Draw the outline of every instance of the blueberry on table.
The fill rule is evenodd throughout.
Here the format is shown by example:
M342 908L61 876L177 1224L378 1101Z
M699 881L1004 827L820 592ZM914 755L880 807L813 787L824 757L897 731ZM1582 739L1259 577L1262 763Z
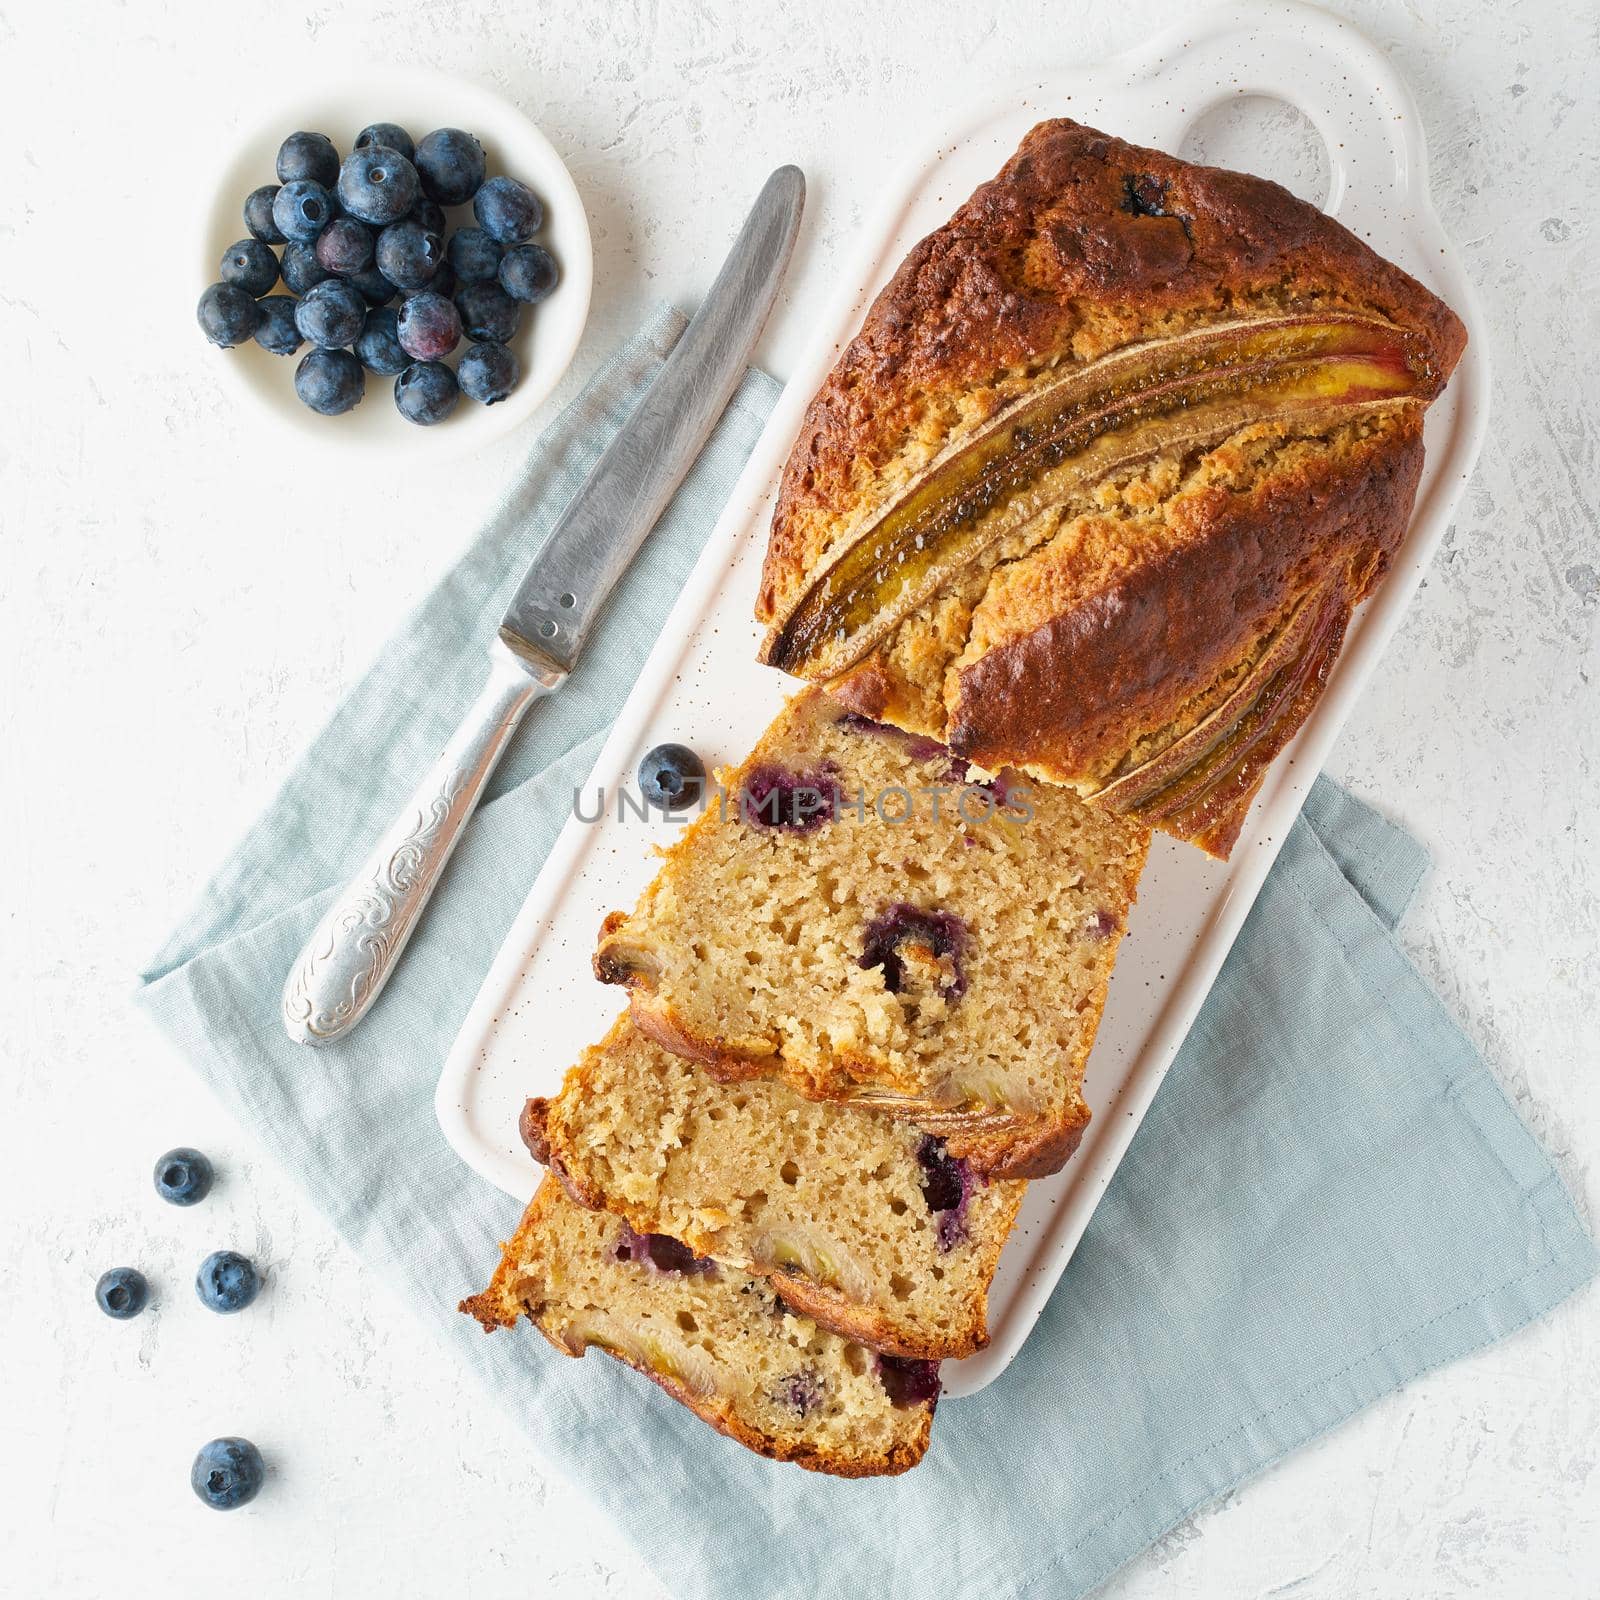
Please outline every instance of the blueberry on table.
M455 375L450 368L437 361L419 361L411 364L396 380L394 388L395 404L401 415L411 422L427 426L443 421L454 410L459 398L459 388Z
M271 295L257 302L263 316L254 336L256 343L269 353L281 356L293 355L300 347L303 341L295 322L296 301L289 295Z
M503 343L481 342L473 345L459 363L456 371L457 381L462 391L472 400L484 405L493 405L506 398L518 382L520 371L516 356Z
M355 342L354 353L367 369L377 375L390 377L397 376L410 364L410 358L400 346L397 331L397 312L389 307L374 307L368 311L362 331Z
M419 223L426 229L444 236L447 229L447 219L442 207L425 196L415 204L407 215L408 219Z
M199 1450L191 1469L191 1485L195 1493L207 1506L221 1510L230 1510L246 1504L255 1497L261 1487L265 1473L263 1458L255 1445L245 1438L223 1437L208 1442Z
M276 184L267 184L254 189L244 202L243 215L249 233L256 239L268 245L279 245L285 243L285 237L274 223L272 213L273 203L280 186Z
M438 362L451 353L460 341L462 330L461 317L452 301L439 294L424 290L405 298L398 310L397 331L401 348L417 362Z
M222 348L229 348L243 343L254 335L262 316L254 298L246 291L233 284L215 283L203 292L197 307L197 320L209 343Z
M295 313L296 328L307 340L327 350L350 346L362 330L367 309L366 301L355 288L338 278L329 278L317 284L298 302Z
M546 299L556 286L560 272L552 255L538 244L527 244L509 250L501 262L498 276L500 284L514 299L526 304L536 304Z
M417 145L414 158L424 194L443 206L461 205L471 199L483 183L486 170L486 157L480 142L468 132L453 128L441 128L427 134Z
M259 1286L259 1278L253 1263L240 1253L226 1250L212 1253L202 1262L196 1277L196 1293L207 1309L228 1315L243 1310L255 1299Z
M373 264L357 273L345 274L345 280L360 293L369 306L386 305L398 292L397 287Z
M265 296L279 278L279 259L266 244L252 237L234 242L222 255L219 270L220 281L240 288L253 297Z
M379 235L376 246L376 263L379 270L401 290L420 289L431 281L444 258L443 242L438 234L427 230L415 221L403 220L386 227Z
M292 241L286 244L282 252L280 267L283 283L294 295L303 295L316 285L333 275L317 260L313 244L305 241Z
M369 125L358 134L354 144L356 151L365 150L373 146L379 146L396 151L409 161L415 154L414 141L404 129L394 123L380 122Z
M210 1191L214 1178L214 1170L207 1156L190 1147L178 1147L164 1154L154 1167L154 1185L163 1199L180 1206L191 1206L203 1200Z
M682 809L696 803L704 792L706 773L705 767L695 752L682 744L668 743L652 748L641 761L636 775L641 794L647 805L659 806L666 811Z
M509 245L522 243L539 230L543 222L543 206L532 190L518 180L505 176L497 176L482 184L473 200L473 212L480 226L496 241Z
M506 342L514 336L520 321L521 307L495 282L467 283L457 290L454 299L466 336L476 342Z
M372 146L355 152L345 161L338 174L337 192L340 203L349 215L375 226L386 226L403 218L421 197L417 170L407 158L398 152L382 146Z
M329 273L344 276L362 271L372 263L374 252L374 239L371 231L366 225L352 217L342 216L330 222L317 238L313 247L317 260Z
M273 221L288 240L308 242L314 239L334 217L332 198L327 188L314 180L302 179L286 183L279 191L273 202Z
M148 1297L148 1287L145 1276L136 1269L123 1267L110 1270L101 1275L96 1284L96 1301L102 1312L115 1320L126 1320L138 1316L145 1307Z
M330 190L338 178L339 158L337 150L330 139L321 133L300 131L288 136L281 145L276 160L276 172L279 182L286 185L297 180L311 180Z
M339 415L353 408L364 396L365 376L360 362L348 350L316 348L302 358L295 372L295 387L298 398L312 410L324 415Z
M458 229L449 239L447 257L462 284L494 281L497 275L504 248L481 228L468 226Z

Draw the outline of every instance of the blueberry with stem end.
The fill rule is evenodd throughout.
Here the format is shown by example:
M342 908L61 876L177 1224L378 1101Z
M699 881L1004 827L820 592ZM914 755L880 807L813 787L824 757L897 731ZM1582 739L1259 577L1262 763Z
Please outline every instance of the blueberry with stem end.
M396 407L407 420L425 426L434 425L448 417L455 408L459 397L459 389L455 375L450 368L437 361L420 361L412 363L395 381L394 394Z
M270 354L285 356L294 354L300 347L303 341L295 322L296 301L290 295L271 295L257 302L263 316L254 336L256 343Z
M374 307L368 311L362 331L355 342L354 352L365 367L376 375L389 377L398 376L410 363L410 358L400 347L397 332L397 312L391 307Z
M230 1510L249 1503L261 1489L266 1467L260 1452L249 1440L239 1437L225 1437L208 1441L197 1454L191 1469L191 1487L204 1504L214 1509Z
M317 284L329 278L331 274L318 260L312 243L304 241L291 241L283 248L280 266L283 283L294 295L302 296Z
M386 122L370 124L359 133L354 144L355 150L365 150L376 145L396 151L409 161L413 158L415 151L414 142L409 134L397 124Z
M377 268L402 291L420 289L433 279L444 257L443 242L438 234L428 231L415 221L403 220L386 227L378 236L375 256Z
M348 350L315 348L300 361L295 374L295 387L298 398L312 410L324 415L339 415L353 408L364 396L365 375L359 361Z
M495 240L506 245L520 244L537 232L543 223L543 206L532 190L518 180L507 176L496 176L483 183L473 200L474 215L480 226Z
M260 186L251 192L244 203L243 216L249 233L256 239L268 245L280 245L285 243L285 237L273 221L272 210L274 200L279 190L279 184L268 184Z
M458 383L463 393L476 402L487 406L499 403L511 393L521 375L516 355L504 344L489 342L474 343L458 364L456 371Z
M424 290L407 297L400 306L397 319L397 333L402 348L417 362L439 362L451 353L460 341L462 329L461 319L455 305L444 296Z
M196 1291L201 1303L211 1310L223 1314L237 1313L252 1303L258 1292L259 1278L253 1263L239 1252L215 1251L202 1262L195 1280Z
M466 336L476 342L507 342L515 335L521 316L520 306L495 282L467 283L458 289L454 298Z
M325 349L343 348L351 345L362 330L367 309L364 299L354 287L337 278L330 278L314 286L298 303L295 314L296 327L308 341Z
M231 284L217 283L208 287L201 296L197 309L197 320L209 343L222 348L230 348L243 343L254 335L262 315L253 297L243 289Z
M637 778L641 794L647 806L657 806L668 812L685 808L696 803L704 792L706 777L704 764L692 749L677 743L667 743L652 748L642 759L638 767Z
M256 299L268 293L279 278L279 261L269 246L255 238L246 238L231 244L221 258L219 273L221 281L242 289Z
M101 1275L96 1284L96 1302L104 1314L116 1320L127 1320L139 1315L145 1307L148 1299L148 1285L144 1275L136 1269L122 1267L109 1270Z
M504 252L503 247L481 228L467 226L457 229L449 239L447 255L461 284L495 281Z
M384 227L403 218L421 196L418 174L410 161L397 152L379 145L354 152L344 163L338 175L337 191L340 202L349 215L375 226Z
M276 160L276 172L280 183L287 185L298 180L310 180L330 190L339 176L339 158L337 149L324 134L303 131L293 133L282 142Z
M342 216L331 222L316 239L313 248L318 261L329 273L345 276L362 271L372 263L374 252L374 236L367 226L353 217Z
M486 157L480 142L468 132L454 128L441 128L428 133L416 146L415 163L424 194L443 206L461 205L471 199L483 183L486 170Z
M538 244L527 244L509 250L501 261L497 278L502 288L515 299L525 304L536 304L547 298L555 288L559 278L559 272L554 257Z
M210 1191L214 1180L214 1169L208 1158L193 1147L177 1147L164 1154L155 1165L153 1177L157 1193L170 1203L187 1207L202 1201Z
M327 188L313 180L299 179L285 184L279 191L273 202L273 221L288 240L307 242L313 240L334 217L332 198Z

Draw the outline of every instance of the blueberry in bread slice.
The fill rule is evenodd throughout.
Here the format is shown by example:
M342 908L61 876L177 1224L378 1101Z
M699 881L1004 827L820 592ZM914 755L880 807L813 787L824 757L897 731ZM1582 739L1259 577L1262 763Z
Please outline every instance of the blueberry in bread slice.
M764 1280L699 1259L675 1240L636 1234L622 1218L580 1207L554 1179L546 1179L530 1204L487 1289L460 1305L488 1331L511 1326L523 1315L562 1353L581 1357L591 1347L602 1349L642 1373L721 1432L764 1456L847 1478L898 1473L918 1463L926 1450L939 1387L937 1364L880 1355L786 1309Z
M641 1034L626 1015L570 1072L554 1100L529 1100L521 1126L528 1147L581 1203L615 1212L640 1234L666 1234L729 1269L762 1275L787 1304L836 1332L900 1356L934 1360L965 1357L987 1343L987 1291L1027 1184L1014 1180L985 1181L934 1135L883 1114L808 1100L784 1083L756 1080L724 1085Z
M1338 224L1269 181L1189 164L1061 119L1036 126L1001 172L908 255L809 407L784 474L758 600L765 661L832 689L861 713L943 741L965 759L1064 785L1226 857L1267 768L1318 699L1354 608L1377 584L1405 532L1422 467L1424 411L1443 389L1466 343L1462 324L1441 301Z
M779 1078L808 1098L888 1111L945 1140L948 1153L988 1177L1036 1177L1058 1170L1076 1148L1088 1118L1081 1081L1149 841L1145 826L1053 786L1019 784L1008 772L981 780L940 745L864 720L813 689L792 700L741 765L719 774L722 791L672 849L633 912L608 917L594 959L599 978L628 987L634 1025L659 1043L724 1079Z

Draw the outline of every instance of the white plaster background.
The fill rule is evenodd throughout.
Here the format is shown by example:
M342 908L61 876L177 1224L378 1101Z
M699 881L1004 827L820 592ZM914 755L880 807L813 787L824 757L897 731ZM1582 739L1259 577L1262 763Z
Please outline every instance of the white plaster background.
M782 376L892 160L938 132L941 109L1061 63L1121 49L1182 13L1170 0L974 6L969 3L455 3L274 5L0 1L0 790L7 855L0 892L7 1116L0 1120L0 1592L25 1596L292 1595L656 1596L661 1592L610 1528L531 1464L526 1447L130 1010L131 977L399 616L449 561L522 446L515 440L435 481L261 455L249 415L226 399L194 327L185 244L213 149L269 110L288 79L388 58L477 76L527 105L569 160L590 208L598 262L595 312L572 382L633 325L652 296L694 304L762 173L788 159L808 171L812 207L787 297L761 355ZM1441 211L1483 294L1496 377L1493 435L1455 530L1338 748L1332 770L1426 836L1438 863L1403 938L1490 1060L1593 1217L1600 1123L1597 1071L1600 554L1596 538L1600 54L1593 11L1563 0L1341 3L1410 78L1426 120ZM1416 1384L1182 1526L1107 1587L1118 1600L1255 1596L1579 1600L1600 1573L1596 1295L1590 1294L1495 1349ZM195 1445L229 1430L257 1438L276 1470L252 1511L223 1519L197 1506L184 1482ZM272 1290L250 1314L223 1322L197 1313L183 1286L199 1252L224 1243L271 1263ZM164 1208L148 1184L154 1155L180 1141L212 1151L227 1179L201 1212ZM91 1303L95 1274L125 1260L178 1288L139 1324L110 1325ZM1293 172L1286 141L1264 152Z

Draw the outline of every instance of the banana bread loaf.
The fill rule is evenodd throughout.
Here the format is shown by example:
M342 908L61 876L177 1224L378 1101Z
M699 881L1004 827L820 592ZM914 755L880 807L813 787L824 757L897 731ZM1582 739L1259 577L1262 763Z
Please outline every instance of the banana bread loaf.
M621 1217L582 1208L549 1178L535 1195L488 1288L460 1305L488 1331L510 1326L523 1314L564 1354L580 1356L593 1345L642 1373L721 1432L763 1455L841 1477L897 1474L914 1465L926 1451L939 1386L937 1364L883 1356L824 1330L805 1317L787 1310L763 1280L704 1262L673 1240L636 1234Z
M784 475L756 614L768 627L762 659L832 689L860 713L945 741L959 757L1062 784L1226 856L1269 763L1316 703L1354 606L1371 591L1405 532L1421 468L1423 412L1445 385L1466 341L1450 308L1331 219L1268 181L1189 164L1060 119L1035 126L1003 170L907 257L809 407Z
M807 1100L783 1083L756 1081L725 1085L641 1035L626 1016L570 1071L557 1098L529 1100L523 1119L524 1140L578 1201L620 1214L639 1234L667 1234L726 1267L764 1276L786 1303L836 1332L897 1355L935 1360L967 1356L985 1344L988 1287L1027 1185L1019 1181L986 1182L933 1135L882 1114Z
M990 1177L1033 1177L1058 1170L1076 1147L1089 1116L1081 1094L1083 1073L1149 841L1146 827L1058 788L1021 786L1007 773L980 785L942 746L867 722L813 690L792 700L740 767L718 774L724 790L673 848L633 913L608 917L594 961L601 980L628 986L633 1019L642 1032L724 1078L782 1078L808 1097L888 1110L947 1140L948 1152Z

